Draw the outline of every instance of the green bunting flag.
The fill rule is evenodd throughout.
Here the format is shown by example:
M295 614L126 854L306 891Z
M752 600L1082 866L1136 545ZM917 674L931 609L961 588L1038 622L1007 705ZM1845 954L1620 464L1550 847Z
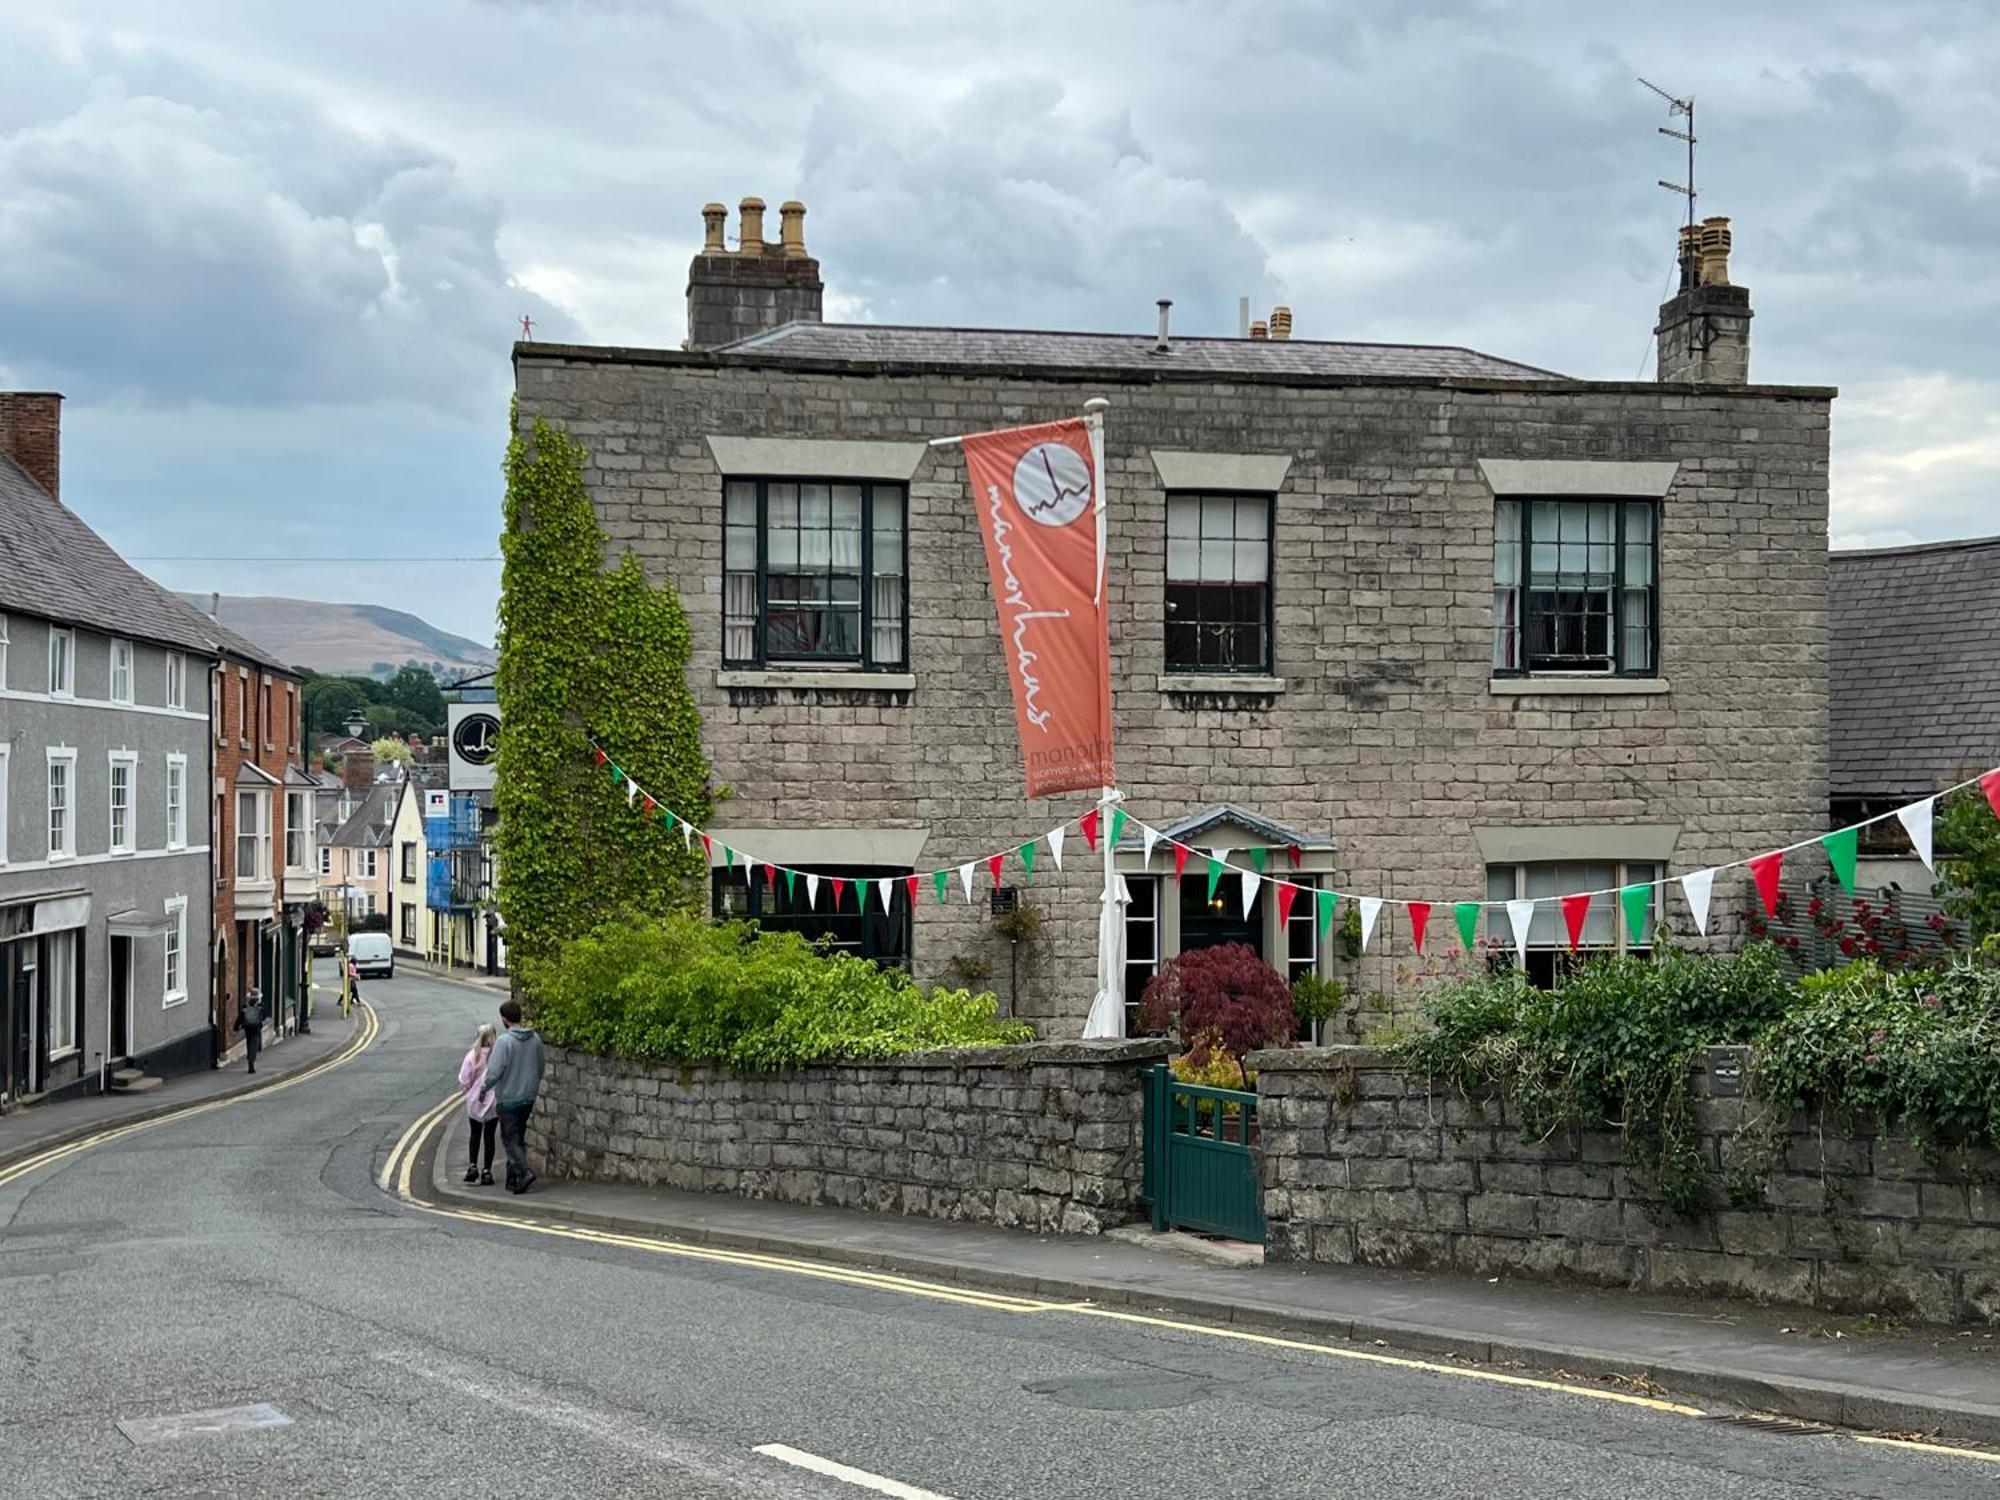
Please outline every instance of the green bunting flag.
M612 784L616 785L620 784L626 779L625 774L622 769L614 765L611 770L611 778Z
M796 872L789 868L785 868L783 872L788 902L793 898Z
M934 872L934 883L938 901L940 905L946 904L947 897L948 873L946 869L940 869Z
M733 869L736 853L731 847L725 844L723 849L725 864L725 869Z
M1820 840L1835 873L1847 894L1851 897L1855 892L1855 880L1858 849L1858 827L1848 827L1828 834Z
M1031 840L1018 846L1017 852L1028 878L1033 876L1035 842Z
M1469 952L1477 946L1477 931L1480 913L1480 902L1460 902L1453 905L1458 932L1464 949Z
M1332 923L1338 898L1335 892L1328 890L1321 890L1316 893L1317 921L1320 939L1324 942Z
M1261 847L1254 847L1249 850L1249 856L1253 867L1260 875L1266 871L1267 850Z
M1120 808L1114 808L1111 817L1109 838L1111 845L1115 848L1118 844L1127 821L1127 814Z
M1631 943L1635 946L1644 946L1648 943L1649 935L1646 930L1652 887L1645 885L1633 885L1620 888L1620 898Z
M1215 898L1217 888L1223 872L1224 862L1212 855L1207 857L1207 899L1212 903Z

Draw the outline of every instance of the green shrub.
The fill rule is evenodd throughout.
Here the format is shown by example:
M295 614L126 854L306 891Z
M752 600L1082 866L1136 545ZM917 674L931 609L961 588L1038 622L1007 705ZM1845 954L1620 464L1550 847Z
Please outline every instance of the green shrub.
M1845 1122L1877 1122L1882 1129L1908 1135L1933 1154L1962 1145L2000 1146L2000 969L1963 957L1938 971L1887 973L1872 962L1854 963L1802 979L1797 1003L1759 1038L1754 1060L1759 1091L1779 1108L1818 1107Z
M930 1048L996 1045L1033 1039L1029 1026L997 1020L995 996L959 990L923 990L906 976L848 955L824 955L796 935L762 932L753 926L674 915L650 921L609 923L569 942L554 959L526 961L522 978L537 1001L536 1022L551 1043L637 1059L717 1063L750 1073L825 1061L881 1059Z
M1711 1185L1686 1083L1693 1054L1706 1045L1750 1041L1784 1012L1791 994L1780 956L1765 944L1731 957L1673 953L1656 960L1610 955L1577 965L1559 991L1540 991L1512 968L1455 980L1428 997L1424 1009L1431 1028L1400 1040L1395 1050L1411 1068L1466 1089L1503 1089L1531 1138L1604 1127L1622 1131L1627 1163L1649 1176L1671 1211L1687 1216L1709 1205Z

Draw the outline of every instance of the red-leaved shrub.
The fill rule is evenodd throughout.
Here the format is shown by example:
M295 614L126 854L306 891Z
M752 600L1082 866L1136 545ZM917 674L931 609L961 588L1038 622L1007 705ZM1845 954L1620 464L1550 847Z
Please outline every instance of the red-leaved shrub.
M1141 1003L1141 1023L1152 1029L1177 1028L1185 1052L1199 1066L1218 1044L1235 1059L1261 1047L1292 1045L1296 1026L1290 990L1282 976L1246 944L1228 944L1185 951L1168 960L1145 988Z

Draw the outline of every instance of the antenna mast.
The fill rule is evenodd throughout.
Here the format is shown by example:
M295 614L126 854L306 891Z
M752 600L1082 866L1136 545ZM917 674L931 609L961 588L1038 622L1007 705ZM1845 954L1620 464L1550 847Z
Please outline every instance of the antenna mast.
M1695 102L1692 97L1680 98L1641 76L1637 81L1667 102L1671 119L1684 116L1688 124L1685 131L1667 126L1658 126L1658 133L1685 142L1687 158L1686 180L1684 184L1661 179L1657 184L1686 198L1687 224L1691 229L1695 223L1696 201L1695 155L1697 140L1695 132Z

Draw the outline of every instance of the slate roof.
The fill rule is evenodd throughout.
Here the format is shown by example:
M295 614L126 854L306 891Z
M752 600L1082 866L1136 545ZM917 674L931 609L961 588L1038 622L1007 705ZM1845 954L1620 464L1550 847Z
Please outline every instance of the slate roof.
M1169 353L1157 354L1153 335L798 322L788 323L719 348L718 355L753 354L761 358L874 362L904 365L989 366L1019 368L1163 371L1215 374L1553 380L1560 374L1461 347L1174 336Z
M384 782L373 784L351 814L325 842L335 847L384 848L391 842L394 812L402 790L402 782Z
M1831 793L1835 796L1914 797L2000 764L2000 561L2000 536L1902 548L1835 552L1829 557Z
M31 615L214 657L225 655L289 673L290 667L173 595L131 566L74 513L50 495L12 459L0 453L0 611Z
M1267 847L1297 846L1302 849L1327 850L1337 847L1331 838L1299 832L1235 804L1216 804L1159 827L1157 832L1177 842L1192 844L1220 826L1231 825L1263 839ZM1143 847L1143 829L1128 825L1120 840L1120 847Z

